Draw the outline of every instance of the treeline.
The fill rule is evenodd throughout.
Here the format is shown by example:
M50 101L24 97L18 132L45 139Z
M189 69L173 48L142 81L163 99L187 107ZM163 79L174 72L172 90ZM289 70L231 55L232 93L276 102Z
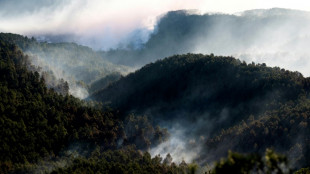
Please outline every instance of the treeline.
M108 103L113 107L118 108L121 114L125 115L130 112L134 112L138 114L147 114L156 122L161 123L165 120L165 125L172 126L176 124L180 125L187 136L196 141L206 138L205 143L203 142L201 156L195 159L202 163L218 160L226 155L229 149L239 152L246 153L253 152L262 153L269 147L287 155L295 167L309 166L309 105L309 78L304 78L300 72L293 72L277 67L268 67L264 64L246 63L232 57L226 57L210 55L192 54L185 55L177 55L149 64L114 83L108 87L94 94L89 98Z
M310 166L310 131L309 127L310 121L309 122L310 108L310 100L303 95L296 103L290 102L284 104L279 108L267 112L256 119L251 115L247 120L243 121L238 124L227 129L223 129L219 134L210 139L206 143L206 154L213 152L219 156L223 156L225 151L230 150L246 153L251 151L252 152L262 153L267 148L271 147L279 151L289 157L292 166L296 168ZM206 158L213 158L209 156L202 159L207 160Z
M248 172L254 171L265 172L291 172L290 168L299 168L309 166L309 85L309 79L296 72L291 72L277 67L271 68L263 64L245 63L231 57L191 54L175 56L149 64L137 71L111 84L108 77L102 84L110 84L107 88L96 93L93 98L109 104L112 108L93 101L82 101L66 93L60 94L45 85L45 76L37 71L40 67L31 65L29 57L17 46L0 39L0 141L0 173L30 173L40 169L40 163L44 161L56 162L64 157L64 165L46 169L47 172L62 173L167 173L191 173L199 171L208 171L212 173L223 173L223 171ZM207 137L200 157L197 162L203 163L226 156L227 149L244 153L257 152L257 155L245 155L237 153L229 153L227 158L217 162L213 169L202 168L195 164L175 163L169 153L165 158L158 156L152 157L144 151L167 140L169 132L155 124L163 119L167 123L179 123L193 139L203 136ZM288 159L267 149L271 147L285 154ZM298 172L310 172L305 168ZM143 116L146 112L150 117Z
M75 44L76 43L56 43L38 42L34 37L30 38L16 34L6 33L0 33L0 39L1 41L15 45L21 49L24 53L28 55L32 65L41 67L35 71L41 72L44 71L45 78L47 86L57 90L62 83L61 79L64 79L68 84L73 94L78 97L82 97L78 92L74 92L74 88L83 88L86 92L92 83L111 74L127 74L130 70L130 68L125 66L115 65L104 59L99 54L88 47ZM117 76L109 76L110 79ZM101 84L98 82L97 86ZM63 94L63 91L59 92Z
M88 104L70 95L60 95L53 90L46 87L44 77L37 72L27 70L30 63L27 57L17 46L0 41L0 125L1 129L0 138L1 142L0 147L0 173L4 173L11 172L26 164L33 164L47 157L50 158L56 157L73 143L79 143L88 144L87 147L99 147L103 150L119 148L127 144L134 144L134 140L139 140L139 148L146 149L153 145L150 140L161 139L158 143L164 140L168 135L166 131L160 128L153 128L146 118L142 117L131 116L129 121L123 123L114 113L113 111L98 109L101 106L93 107ZM139 125L134 132L129 135L125 133L125 128L132 124ZM91 152L92 148L86 150Z
M138 151L131 147L127 147L120 150L110 151L106 151L101 153L95 150L90 158L78 158L73 161L72 165L64 168L58 168L51 173L113 173L126 174L135 173L139 174L146 173L159 173L195 173L198 168L198 164L187 164L183 161L180 165L171 162L172 158L168 154L164 160L161 156L156 156L152 158L148 152L144 152Z
M139 114L148 112L153 117L160 120L169 120L188 119L193 121L207 111L210 119L216 119L225 110L229 116L222 121L220 127L214 128L214 132L238 122L252 114L256 116L268 110L279 108L280 103L284 103L297 100L300 95L305 95L308 81L298 72L291 72L277 67L273 68L268 67L264 64L246 63L232 57L224 57L211 55L191 54L173 56L147 65L133 73L132 73L93 95L90 98L98 101L110 103L111 106L117 108L124 113L133 111ZM192 118L186 118L188 114Z
M107 87L114 82L115 82L121 78L123 76L119 73L115 72L116 73L112 73L92 83L91 84L88 89L89 93L91 94L98 91L103 89Z
M256 154L242 154L229 152L228 156L220 161L216 162L212 168L209 166L200 166L194 163L190 163L188 164L184 161L178 164L174 163L172 157L168 153L164 159L159 155L152 158L148 152L135 151L132 147L127 147L123 149L114 151L108 151L101 153L95 150L90 158L78 158L74 160L70 166L53 170L52 173L97 173L136 174L186 174L205 173L212 174L235 173L292 173L292 170L288 166L288 162L285 156L275 153L273 150L267 149L263 156ZM303 168L296 173L305 173L310 171L309 168Z
M30 72L25 68L29 62L26 57L16 46L7 44L1 42L1 84L0 88L1 99L0 103L1 109L1 145L0 149L1 157L1 164L9 166L15 163L35 162L42 157L50 155L57 155L61 149L65 147L70 141L79 140L94 142L95 139L104 141L106 146L113 146L121 129L116 126L117 122L113 115L101 113L91 108L84 106L82 102L69 95L64 96L56 94L54 91L46 88L43 77L42 79L38 72Z

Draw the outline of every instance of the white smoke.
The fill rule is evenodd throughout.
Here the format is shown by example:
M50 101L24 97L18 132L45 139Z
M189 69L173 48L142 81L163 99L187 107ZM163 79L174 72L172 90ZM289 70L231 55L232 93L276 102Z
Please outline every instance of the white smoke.
M185 160L186 163L190 163L194 161L199 155L200 148L199 141L198 143L194 136L192 139L186 135L182 129L177 129L173 128L175 129L169 130L170 136L168 140L153 148L150 151L151 156L155 156L159 154L160 156L165 157L169 152L172 157L174 162L178 164ZM204 140L204 137L201 137L201 140Z
M214 12L233 13L251 9L280 7L281 8L290 8L306 10L310 10L310 6L308 1L303 1L299 0L290 2L288 1L248 0L235 0L237 1L221 0L216 1L210 0L155 0L151 1L137 0L73 0L63 1L59 0L51 1L29 0L30 1L16 0L2 0L0 3L0 32L9 32L32 36L45 35L69 35L73 37L67 40L78 42L96 49L106 49L118 47L120 43L127 42L128 37L135 31L142 28L152 31L156 22L157 17L169 11L184 9L198 9L201 13L210 12Z

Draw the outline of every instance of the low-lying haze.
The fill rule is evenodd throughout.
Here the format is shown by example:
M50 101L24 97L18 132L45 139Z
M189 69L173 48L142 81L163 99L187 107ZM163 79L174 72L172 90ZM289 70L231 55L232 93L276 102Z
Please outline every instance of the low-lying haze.
M142 47L153 34L157 32L158 23L167 11L183 9L187 10L192 9L196 9L195 14L216 13L235 14L238 16L252 16L254 21L258 17L267 17L269 14L262 11L254 14L250 12L242 13L242 11L253 9L286 8L310 11L310 3L300 0L287 2L279 1L255 0L247 1L243 0L231 1L222 0L218 1L209 0L205 1L200 0L188 1L173 0L167 1L162 0L156 1L145 1L139 0L125 1L117 0L113 1L105 0L104 1L94 0L45 1L31 0L32 1L8 0L0 0L0 32L8 32L26 35L30 36L34 36L40 40L51 42L76 42L80 44L92 47L93 49L106 50L118 48L123 49L127 49L129 44L134 49ZM306 26L296 32L293 26L280 24L279 28L271 28L280 30L268 31L261 31L261 35L254 33L254 44L249 45L243 40L237 40L231 30L225 29L237 24L221 21L214 24L213 31L211 31L211 37L201 37L196 40L192 40L194 46L185 50L171 53L178 54L190 52L201 53L211 53L225 55L232 55L248 62L254 61L261 63L266 63L270 66L278 66L295 71L300 71L304 76L309 76L308 63L309 51L306 50L309 42L308 21L297 21ZM138 63L133 63L136 67L163 57L160 53L156 58ZM232 50L230 48L241 44L244 48ZM249 34L251 31L244 31L244 27L239 33ZM148 54L156 54L156 52L151 52ZM277 25L272 23L266 25ZM251 25L246 27L251 29ZM122 57L117 59L126 59ZM113 58L107 57L108 60ZM129 60L132 62L136 60Z
M0 0L0 32L16 33L29 36L34 36L39 41L48 41L47 45L56 42L75 42L79 44L88 46L97 51L89 50L89 55L81 56L85 52L76 44L76 50L70 51L62 51L63 46L53 49L51 54L42 55L41 50L32 51L24 50L28 54L39 55L37 64L32 60L35 65L46 67L53 72L57 79L63 79L69 82L70 94L83 99L88 97L87 86L111 73L121 72L125 75L133 69L141 67L148 63L176 54L197 53L233 56L247 62L265 63L269 66L276 66L293 71L299 71L305 76L310 76L310 52L309 48L310 42L310 2L298 0L287 2L276 0L272 1L262 0L238 0L234 1L220 0L216 1L208 0L168 0L145 1L141 0L70 0L66 1L58 0L41 1L37 0L24 1L18 0ZM179 163L183 160L189 162L198 158L202 148L201 144L208 138L208 134L200 134L201 130L208 132L204 125L212 125L227 119L229 112L224 108L213 123L208 119L191 122L186 131L185 127L186 123L178 125L166 122L160 126L168 127L171 134L171 139L149 150L152 155L160 154L164 157L167 153L171 154L175 162ZM187 112L185 116L193 116L193 112ZM73 53L72 57L63 53ZM204 118L202 114L196 118ZM186 97L183 101L189 101ZM183 9L188 11L177 11ZM77 50L82 52L79 55ZM60 57L57 53L62 53ZM63 57L71 58L67 60Z
M197 9L202 13L209 12L234 13L251 9L280 7L281 8L291 8L303 10L310 10L310 5L307 1L297 0L298 1L285 2L277 0L273 1L261 0L238 0L234 1L220 0L216 1L210 0L171 0L167 1L163 0L150 1L136 0L127 1L117 0L112 1L108 0L71 0L67 1L57 0L53 1L49 0L44 1L34 0L27 1L23 0L0 0L0 32L10 32L27 35L65 35L69 41L75 41L92 47L98 49L104 49L115 48L121 43L127 41L135 30L143 28L152 30L156 24L157 18L168 11L184 9Z

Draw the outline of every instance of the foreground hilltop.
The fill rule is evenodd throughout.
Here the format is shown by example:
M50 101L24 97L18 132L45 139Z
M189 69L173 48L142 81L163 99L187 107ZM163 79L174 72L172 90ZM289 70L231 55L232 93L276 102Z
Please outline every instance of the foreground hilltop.
M285 103L285 102L298 99L298 96L308 92L308 87L309 79L303 77L301 73L297 72L293 72L277 67L272 68L268 67L264 64L246 63L232 57L196 54L187 54L174 56L148 64L111 85L94 94L89 98L99 101L108 103L124 112L133 111L138 113L142 113L147 111L153 114L158 113L164 119L172 119L180 114L173 114L173 112L179 113L181 109L183 113L203 113L207 110L213 115L219 114L221 110L225 107L227 112L231 112L237 115L247 115L276 107L278 102ZM169 115L162 115L166 113Z
M309 89L310 80L298 72L293 72L277 67L269 67L264 64L246 63L232 57L196 54L187 54L185 55L176 55L147 65L123 78L104 89L93 94L90 98L107 104L117 109L124 115L132 112L138 114L146 114L155 122L175 130L176 129L184 133L184 141L196 142L195 146L199 146L198 143L204 144L202 148L207 157L218 159L220 155L219 151L226 153L229 148L244 152L262 152L269 147L273 147L286 153L298 143L304 154L310 149L306 146L309 136L305 133L309 131L308 124L309 100ZM269 124L275 119L280 125ZM260 135L261 129L265 130L265 134ZM250 136L249 132L254 132L256 136ZM301 155L304 160L309 155ZM299 136L301 138L296 141L295 136ZM306 117L298 117L299 113ZM257 122L261 127L257 127Z
M17 45L0 37L0 141L0 173L33 173L37 172L76 173L187 173L202 172L225 173L229 171L236 173L255 171L262 173L283 171L287 168L295 169L310 165L309 126L310 101L309 96L309 79L303 77L301 73L288 71L277 67L271 68L264 64L246 63L232 57L196 54L176 55L147 65L123 78L115 73L93 84L93 91L98 91L88 99L95 99L101 103L83 101L74 97L68 93L70 87L66 81L62 80L57 88L49 87L47 81L51 74L38 66L34 66L32 56L23 52L21 45ZM229 152L227 160L216 162L213 169L208 169L176 159L185 155L190 154L194 162L204 165L227 155L228 150L247 153L257 152L257 155L244 155ZM286 158L269 149L273 149L286 155L291 165L286 164ZM170 144L177 139L177 145L183 145L183 149ZM66 49L68 44L58 45L59 49Z

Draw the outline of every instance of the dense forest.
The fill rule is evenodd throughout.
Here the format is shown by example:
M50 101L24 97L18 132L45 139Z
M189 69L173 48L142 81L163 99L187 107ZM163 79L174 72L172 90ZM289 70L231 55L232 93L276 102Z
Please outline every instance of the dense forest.
M277 67L271 68L264 64L246 63L231 57L225 57L210 55L188 54L173 56L147 65L134 73L132 73L93 95L89 98L107 103L120 111L121 116L129 113L144 114L149 115L152 120L160 125L167 126L180 125L185 135L195 142L193 146L201 146L196 143L204 143L202 152L205 155L197 156L197 162L209 162L215 159L217 160L226 155L229 149L240 152L264 152L267 148L272 147L281 152L292 156L290 160L299 165L309 165L309 148L308 144L309 138L308 118L309 110L309 78L305 78L298 72L291 72Z
M88 97L88 89L92 83L111 74L126 74L132 69L128 67L119 65L115 65L107 61L103 60L101 56L90 48L72 43L55 43L39 42L34 39L15 34L4 33L0 33L0 38L3 42L14 44L27 54L32 64L40 67L39 72L44 71L45 73L47 85L52 87L57 86L62 79L68 82L70 93L76 97L83 98ZM109 77L111 82L112 77L118 77L113 75ZM98 82L97 86L101 84Z
M42 44L47 44L47 49L52 49L49 43L39 43L34 39L29 39L18 35L2 33L0 39L0 124L1 129L0 140L0 173L147 173L227 173L227 171L235 173L290 173L300 170L296 173L309 173L310 150L309 143L309 101L310 80L298 72L293 72L277 67L272 68L264 64L247 63L231 57L196 54L177 55L148 64L135 72L125 76L113 71L100 80L89 84L89 90L94 94L85 100L81 100L70 95L70 86L65 79L58 79L50 68L42 68L35 62L42 60L41 56L34 56L33 52L27 50L36 45L41 49ZM192 161L176 161L171 153L150 155L150 149L154 149L174 136L170 131L174 124L179 125L184 129L184 134L196 141L189 141L187 151L192 151L191 147L201 147L200 155L195 157ZM63 49L74 44L55 44ZM50 85L57 79L57 85ZM76 45L78 51L80 46Z
M5 42L1 39L0 52L1 60L0 96L1 94L0 107L1 141L0 152L1 156L0 161L0 173L6 173L12 171L16 171L24 172L37 166L29 165L48 158L52 160L73 149L81 149L85 152L76 151L84 155L91 154L92 150L99 148L99 152L109 149L113 150L121 146L132 145L138 141L140 149L145 149L154 144L162 141L169 135L165 130L159 127L153 127L145 117L130 115L124 122L108 108L104 109L98 104L86 103L68 94L64 95L59 94L52 89L47 88L44 78L37 71L33 72L26 68L30 66L29 57L22 52L19 47ZM126 133L126 128L133 125L139 125L129 133Z

